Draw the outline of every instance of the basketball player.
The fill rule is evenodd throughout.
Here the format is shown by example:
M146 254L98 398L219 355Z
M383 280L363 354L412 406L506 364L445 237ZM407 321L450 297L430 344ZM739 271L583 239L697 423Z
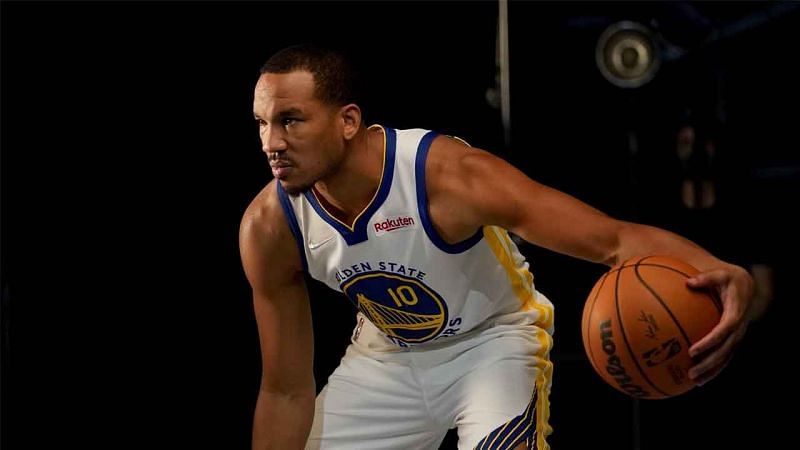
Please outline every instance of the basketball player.
M666 254L681 258L703 271L688 282L691 287L716 290L725 308L719 325L691 348L690 354L701 356L688 375L699 384L711 379L725 366L746 328L754 281L743 268L721 261L682 237L657 228L616 220L567 195L537 183L499 158L454 138L419 129L403 130L364 125L352 69L338 53L306 45L286 48L269 58L255 87L254 110L263 147L275 178L255 198L242 217L239 247L246 275L252 287L263 362L262 379L254 418L253 447L283 449L437 449L448 429L458 427L459 449L546 449L552 366L548 358L552 344L553 306L546 296L536 290L527 264L508 235L509 231L538 246L610 266L635 255ZM317 398L312 367L312 322L303 272L346 294L357 308L357 325L343 359Z

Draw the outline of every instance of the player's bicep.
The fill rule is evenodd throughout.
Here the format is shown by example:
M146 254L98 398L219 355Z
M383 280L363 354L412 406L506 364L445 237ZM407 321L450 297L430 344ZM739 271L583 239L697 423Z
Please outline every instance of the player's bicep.
M502 159L483 151L479 151L464 157L462 162L467 188L464 193L469 199L477 219L487 224L498 225L518 235L529 242L561 253L596 262L605 262L614 253L618 245L619 222L571 196L536 182Z

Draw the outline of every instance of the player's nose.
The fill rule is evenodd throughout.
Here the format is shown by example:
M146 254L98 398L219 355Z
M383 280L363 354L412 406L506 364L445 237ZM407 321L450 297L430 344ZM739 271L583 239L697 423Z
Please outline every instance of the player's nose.
M270 129L268 128L262 132L262 149L266 154L284 151L286 150L287 146L285 138L278 129Z

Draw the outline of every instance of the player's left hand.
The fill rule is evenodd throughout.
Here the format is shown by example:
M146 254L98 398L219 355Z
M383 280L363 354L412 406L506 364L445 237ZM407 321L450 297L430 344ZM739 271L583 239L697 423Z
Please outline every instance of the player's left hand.
M711 290L715 292L721 300L723 309L720 321L708 334L693 345L689 350L689 355L697 361L694 366L690 368L688 375L696 384L701 385L715 377L723 370L730 360L736 347L743 337L750 321L748 314L754 293L754 280L744 268L729 264L721 268L700 273L688 279L687 284L690 288Z

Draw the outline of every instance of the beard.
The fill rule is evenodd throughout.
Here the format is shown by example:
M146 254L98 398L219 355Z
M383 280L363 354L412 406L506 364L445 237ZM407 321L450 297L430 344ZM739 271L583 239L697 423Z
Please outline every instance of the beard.
M313 187L314 182L299 184L286 184L283 180L278 180L282 187L286 193L292 196L297 196L303 194L308 191Z
M295 181L287 184L284 180L279 180L279 181L286 192L290 195L295 196L303 194L312 189L316 182L323 180L336 173L340 168L343 160L339 160L330 163L322 172L309 178L310 179Z

